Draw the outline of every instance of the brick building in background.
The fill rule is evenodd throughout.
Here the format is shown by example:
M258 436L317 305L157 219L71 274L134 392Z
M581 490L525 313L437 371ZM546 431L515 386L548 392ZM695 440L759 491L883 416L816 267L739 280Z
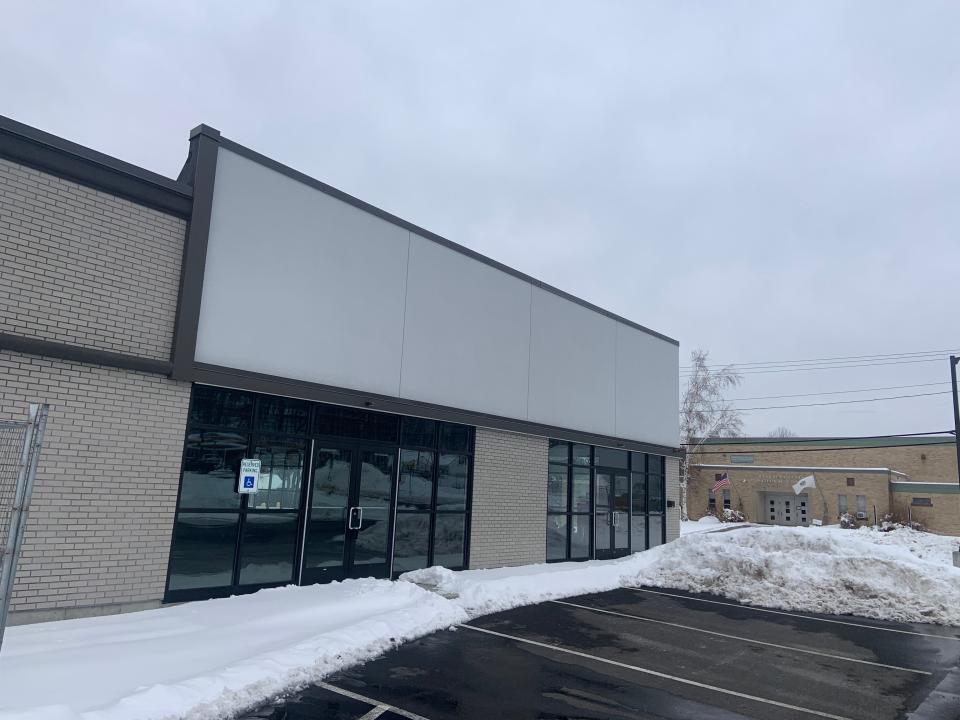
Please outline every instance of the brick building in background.
M851 439L790 438L775 440L768 438L707 439L691 457L688 491L688 515L694 519L727 507L741 511L750 521L786 525L809 525L815 520L828 524L838 523L840 515L847 512L867 524L890 513L898 520L919 522L935 533L960 534L960 496L955 445L952 436L926 437L899 436L883 438ZM818 485L797 496L792 486L803 477L813 474ZM724 472L731 481L730 488L713 494L711 487Z
M678 537L678 345L675 341L502 265L240 146L203 125L193 131L180 178L170 179L0 117L0 418L22 418L29 402L50 402L51 410L9 619L21 622L124 611L293 583L305 584L358 576L386 577L431 564L457 568L616 557ZM238 494L238 472L243 458L261 461L254 494Z

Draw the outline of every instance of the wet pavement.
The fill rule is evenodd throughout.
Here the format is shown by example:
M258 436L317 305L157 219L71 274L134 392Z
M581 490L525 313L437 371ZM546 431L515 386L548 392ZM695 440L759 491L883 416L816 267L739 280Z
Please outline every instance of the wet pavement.
M264 706L246 718L277 720L345 720L401 717L434 720L466 720L495 718L588 720L662 718L789 720L818 717L839 720L957 720L960 716L960 697L952 694L960 674L960 634L955 628L875 621L852 617L775 612L741 606L719 598L651 589L623 589L539 604L482 617L455 629L439 632L404 645L372 661L327 678L326 682Z

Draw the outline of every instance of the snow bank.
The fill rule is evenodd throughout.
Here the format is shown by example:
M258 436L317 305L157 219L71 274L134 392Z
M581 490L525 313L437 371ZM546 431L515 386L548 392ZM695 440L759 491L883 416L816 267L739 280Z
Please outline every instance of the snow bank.
M960 625L960 569L921 556L907 547L911 541L885 537L894 534L817 528L745 528L736 532L703 534L682 539L665 547L656 563L637 575L635 583L698 592L710 592L747 604L787 610L852 615L898 621Z
M601 592L621 587L629 582L648 566L654 564L667 545L652 550L612 561L593 561L543 564L482 570L452 571L437 567L408 572L400 576L400 580L418 584L449 598L473 616L481 615L548 600L595 592Z
M921 539L903 530L887 533L810 528L738 527L729 531L691 534L667 545L616 561L555 564L457 572L436 568L407 573L400 578L429 587L458 603L473 616L547 600L632 585L643 585L717 594L745 604L796 611L854 615L899 621L960 625L960 570L948 565L946 551L957 539Z
M267 589L251 595L193 603L151 611L8 628L0 657L0 720L150 720L156 718L222 718L285 691L297 688L342 668L373 657L400 643L466 620L463 608L411 584L368 579L316 586Z
M748 604L797 611L861 615L875 618L960 625L960 569L952 568L950 552L958 540L904 529L886 533L819 528L784 528L702 523L710 532L691 533L670 544L618 560L552 564L456 572L436 567L404 574L401 582L366 579L326 585L272 589L245 596L187 604L153 611L8 628L0 659L0 720L137 720L223 718L382 653L400 643L484 614L548 600L639 584L717 594Z

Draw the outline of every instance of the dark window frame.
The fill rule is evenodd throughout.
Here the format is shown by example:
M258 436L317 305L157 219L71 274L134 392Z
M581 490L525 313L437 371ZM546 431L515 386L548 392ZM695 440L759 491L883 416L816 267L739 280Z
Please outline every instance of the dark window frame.
M414 445L401 447L400 442L404 416L362 409L194 383L191 389L190 403L184 437L175 511L171 530L163 602L178 602L251 593L261 589L299 583L303 551L304 525L309 515L307 493L311 483L312 450L316 443L357 444L370 443L391 447L398 455L401 449L428 450L434 452L429 548L429 559L434 558L436 508L441 431L442 426L460 424L434 420L433 446ZM209 508L201 506L180 506L183 489L183 477L187 462L188 439L192 433L230 433L244 438L245 446L243 457L253 457L257 445L269 440L301 445L304 460L299 493L299 506L295 509L249 508L249 495L243 495L236 506L228 508ZM169 589L174 559L174 543L179 515L196 513L238 515L234 536L232 572L230 585L174 590ZM240 583L244 531L247 515L293 514L297 515L295 544L290 579L263 583ZM192 422L195 396L218 392L251 399L250 406L240 428L209 422ZM368 438L352 435L320 433L318 417L322 412L331 412L357 415L361 425L382 422L386 428L391 421L382 418L395 418L397 431L394 440L385 440L376 435ZM304 406L307 411L306 426L302 432L284 432L261 428L262 406L285 402ZM464 516L463 569L469 568L476 427L463 425L469 435L467 451L449 451L443 454L468 456L466 497L463 511L439 511L439 514L459 514ZM397 509L391 515L390 533L392 541ZM239 469L238 465L230 470L235 477Z
M628 528L628 542L631 553L640 551L634 547L633 527L634 507L633 485L634 475L642 475L644 479L644 511L635 515L644 517L644 550L655 546L650 543L650 517L661 517L659 545L666 543L666 457L647 453L631 452L627 454L627 468L596 465L597 447L579 443L550 439L547 454L547 477L549 482L550 467L563 464L552 456L550 450L560 445L566 445L567 491L566 511L547 510L546 516L549 530L549 519L555 516L565 516L566 522L565 553L563 558L546 558L546 562L570 562L594 559L596 550L596 471L600 470L612 473L626 473L628 478L628 502L630 510ZM573 474L575 468L589 468L590 512L573 512ZM572 558L572 520L574 516L589 517L590 537L587 558ZM573 451L575 446L589 446L589 465L574 462ZM660 505L659 510L651 511L651 489L653 482L658 486ZM635 467L639 458L641 467ZM651 458L656 458L655 462L651 463ZM545 491L550 492L547 484Z

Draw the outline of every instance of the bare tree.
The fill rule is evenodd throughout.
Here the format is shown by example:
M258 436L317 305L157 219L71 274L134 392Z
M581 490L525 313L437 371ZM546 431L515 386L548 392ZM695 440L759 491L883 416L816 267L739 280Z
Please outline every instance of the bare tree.
M797 434L788 428L784 426L778 426L776 429L768 433L768 437L773 438L790 438L797 437Z
M691 352L691 367L680 410L680 424L681 436L686 452L681 462L680 501L682 519L688 519L687 492L689 461L707 438L726 437L738 437L742 431L742 415L724 399L724 391L740 386L743 377L731 366L712 368L708 363L709 352L699 349Z

